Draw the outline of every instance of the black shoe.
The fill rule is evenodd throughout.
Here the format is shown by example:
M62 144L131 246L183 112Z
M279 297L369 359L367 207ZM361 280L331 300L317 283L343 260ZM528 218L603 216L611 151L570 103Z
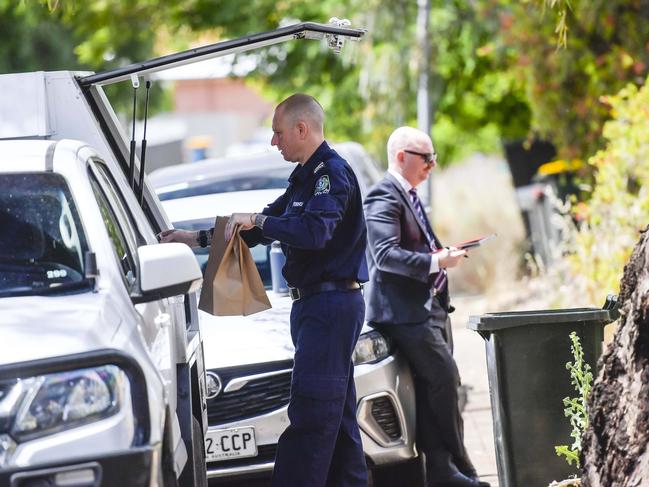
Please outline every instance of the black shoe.
M445 479L434 481L431 483L431 487L490 487L488 483L484 483L479 480L475 478L468 477L463 474L458 472Z

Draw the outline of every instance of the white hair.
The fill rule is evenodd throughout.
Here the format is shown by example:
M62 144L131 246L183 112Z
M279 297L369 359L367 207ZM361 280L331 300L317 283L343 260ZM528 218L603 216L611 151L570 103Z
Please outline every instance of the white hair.
M429 136L424 132L415 128L407 126L403 126L394 130L390 136L387 143L387 151L388 163L393 166L396 162L396 153L400 150L408 148L413 141L418 141L424 139L429 140Z

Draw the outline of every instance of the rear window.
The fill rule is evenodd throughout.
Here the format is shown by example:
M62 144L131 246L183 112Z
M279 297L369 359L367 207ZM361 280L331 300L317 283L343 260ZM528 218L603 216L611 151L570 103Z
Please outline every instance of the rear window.
M0 174L0 272L0 296L56 293L79 289L90 285L84 277L83 262L87 244L76 207L65 179L61 175L50 173Z

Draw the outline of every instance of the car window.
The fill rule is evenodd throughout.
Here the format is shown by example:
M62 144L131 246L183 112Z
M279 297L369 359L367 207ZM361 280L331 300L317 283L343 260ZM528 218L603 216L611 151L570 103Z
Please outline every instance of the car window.
M133 230L133 234L137 242L130 242L135 247L146 244L144 237L139 232L136 224L128 205L125 201L123 195L119 189L119 186L105 164L101 161L97 159L92 159L91 166L95 169L98 176L104 187L111 197L116 203L116 208L122 218L129 223L129 228Z
M85 234L67 182L61 175L52 173L15 173L0 175L0 272L0 296L6 296L65 292L70 290L88 287L89 283L84 277L84 255L88 249Z
M161 201L180 198L218 193L237 192L251 190L273 189L277 188L282 189L288 187L288 178L293 168L290 166L285 170L270 171L263 174L252 174L238 177L216 178L202 182L184 183L178 185L174 187L158 188L158 195Z
M205 160L192 165L183 165L163 169L153 179L159 199L162 201L220 193L239 192L250 190L283 189L288 186L288 179L296 165L273 159L266 162L263 158L247 159L233 157L219 159L212 162ZM369 188L381 178L381 173L372 159L361 147L350 143L344 143L332 146L350 165L357 177L363 198Z
M125 282L128 288L132 286L135 280L136 272L135 260L133 254L135 250L133 246L135 241L135 237L127 226L121 224L120 219L114 210L102 187L92 171L89 170L89 176L92 188L104 222L113 245L114 251L122 273Z

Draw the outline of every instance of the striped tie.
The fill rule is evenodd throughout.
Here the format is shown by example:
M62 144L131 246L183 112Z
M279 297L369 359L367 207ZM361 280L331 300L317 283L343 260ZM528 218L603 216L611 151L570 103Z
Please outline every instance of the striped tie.
M414 187L409 190L411 201L417 213L418 218L426 230L426 233L431 251L434 252L438 249L435 242L434 234L424 211L423 206L418 196L416 189ZM436 294L443 292L447 284L447 272L445 269L441 269L438 273L434 274L433 285L435 295Z

